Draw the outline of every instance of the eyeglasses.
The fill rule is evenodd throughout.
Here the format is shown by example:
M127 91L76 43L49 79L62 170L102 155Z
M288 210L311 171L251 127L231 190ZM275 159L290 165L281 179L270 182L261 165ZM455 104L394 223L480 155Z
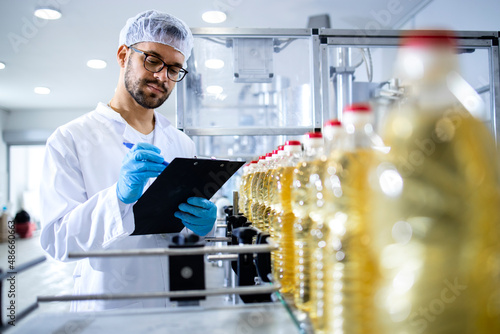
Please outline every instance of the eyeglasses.
M144 59L144 68L149 71L153 73L157 73L161 71L166 67L167 69L167 77L171 80L175 82L179 82L187 75L188 71L179 66L173 65L169 65L167 64L159 58L153 55L147 53L143 51L137 49L133 47L129 47L134 51L138 53L144 54L145 58Z

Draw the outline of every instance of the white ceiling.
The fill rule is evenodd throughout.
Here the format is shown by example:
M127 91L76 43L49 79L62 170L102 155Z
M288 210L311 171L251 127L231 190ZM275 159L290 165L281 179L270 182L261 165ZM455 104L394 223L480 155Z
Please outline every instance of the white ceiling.
M155 9L168 12L182 19L191 27L205 27L210 26L260 28L306 28L309 15L330 14L332 28L364 30L380 26L385 29L398 28L413 15L432 0L293 0L185 0L181 1L145 0L0 0L0 61L8 66L0 72L0 108L7 110L40 110L85 109L92 108L100 101L106 102L112 97L118 77L118 67L115 56L118 45L118 35L127 18L147 9ZM58 7L64 16L58 21L44 21L35 17L32 12L38 6L47 4ZM227 21L219 25L207 24L201 20L201 15L205 10L222 9L229 15ZM109 63L105 70L90 69L85 65L88 59L103 59ZM51 89L51 95L38 95L33 92L35 86L45 86Z

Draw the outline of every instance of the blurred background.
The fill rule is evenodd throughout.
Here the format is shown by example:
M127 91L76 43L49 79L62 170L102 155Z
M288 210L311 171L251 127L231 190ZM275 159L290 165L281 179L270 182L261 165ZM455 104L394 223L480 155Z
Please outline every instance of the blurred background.
M197 142L201 155L214 155L245 159L261 154L283 138L269 140L269 136L259 138L252 136L271 127L281 128L283 133L293 136L319 126L324 119L335 115L320 114L314 104L319 97L311 85L315 77L310 62L315 56L308 36L295 37L295 42L285 46L290 32L274 33L281 29L328 28L335 30L349 29L351 33L376 35L379 31L436 27L464 31L499 31L498 15L500 11L500 2L492 0L467 1L437 0L359 0L351 1L329 0L300 0L296 1L266 0L163 1L155 0L134 1L60 0L0 0L0 128L3 134L0 140L0 204L12 214L24 207L38 223L37 191L45 139L59 126L93 109L98 102L108 102L114 93L119 71L116 60L119 32L127 19L148 8L166 11L182 19L197 33L207 32L199 27L219 29L207 38L198 38L190 65L192 85L199 85L202 92L193 90L191 85L180 94L176 92L160 109L172 122L192 136ZM207 72L198 61L227 56L234 63L234 44L231 49L213 41L217 39L225 43L233 38L226 32L233 28L245 29L248 35L256 28L265 34L274 34L275 48L280 42L283 49L269 64L277 76L270 82L235 82L232 76L225 77L223 72ZM352 65L358 65L355 75L357 81L382 83L391 76L392 55L373 49L369 55L365 52L352 51ZM476 89L490 84L487 51L478 51L466 61L473 67L467 79ZM261 118L263 105L269 110L269 97L289 111L287 120L272 120L272 113L266 113L266 118ZM232 104L251 95L247 110L234 110L225 114L238 115L237 119L221 122L220 110L230 110ZM58 20L47 20L35 17L34 10L47 7L55 9L62 15ZM217 10L226 13L226 20L220 23L210 23L203 20L203 12ZM178 107L179 101L197 95L196 105ZM331 67L339 60L332 47L327 56ZM225 80L232 80L232 87L217 88ZM88 60L100 60L97 65L104 68L91 68ZM249 136L234 137L231 128ZM288 90L277 96L271 92L284 88ZM207 116L193 123L193 117L198 114ZM241 53L250 46L240 45ZM332 99L323 103L336 104ZM218 129L217 137L210 136ZM183 88L190 83L185 79ZM294 112L301 107L300 115ZM240 61L240 71L245 69Z

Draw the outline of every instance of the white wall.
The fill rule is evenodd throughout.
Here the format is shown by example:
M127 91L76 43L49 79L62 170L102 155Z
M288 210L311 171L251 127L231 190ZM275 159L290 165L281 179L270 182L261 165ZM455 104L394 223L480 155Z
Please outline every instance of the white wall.
M490 31L500 31L500 1L496 0L477 0L473 1L461 0L434 0L428 5L416 16L414 21L404 26L403 29L418 28L430 28L434 27L455 30Z
M41 130L54 130L59 126L64 124L73 119L78 117L91 110L19 110L21 111L16 110L15 112L11 112L5 125L4 130L12 131L19 130L32 130L36 129Z
M58 127L86 113L92 111L93 107L86 109L72 109L50 110L16 110L15 112L11 112L6 119L6 122L3 130L11 131L20 130L32 130L37 129L54 131ZM169 119L174 124L175 119L174 100L172 95L168 102L163 106L158 110ZM95 101L95 106L99 101Z
M21 209L26 210L30 215L33 222L39 222L40 213L39 206L39 186L41 178L41 174L40 161L43 161L45 149L43 146L21 146L10 146L10 164L9 175L10 173L9 202L10 206L9 209L12 214L16 213Z
M6 145L1 136L0 137L0 211L4 205L7 205L7 184L8 180L7 173L7 149ZM0 131L3 130L4 126L7 121L8 117L8 112L4 110L0 109Z

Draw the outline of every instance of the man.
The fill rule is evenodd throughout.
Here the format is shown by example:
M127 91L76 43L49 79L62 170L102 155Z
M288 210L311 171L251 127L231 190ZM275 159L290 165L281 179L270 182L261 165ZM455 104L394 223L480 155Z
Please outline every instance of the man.
M30 238L33 236L33 232L37 229L35 223L31 222L31 218L28 212L24 210L20 210L14 217L15 229L16 234L21 238Z
M165 169L164 161L169 162L176 157L193 157L195 153L194 143L184 134L172 126L165 117L155 111L169 96L177 82L183 79L187 71L183 67L190 55L193 43L193 37L187 25L173 16L155 11L146 11L128 20L120 35L117 60L121 70L116 91L109 104L99 103L95 110L57 129L47 141L41 188L42 228L41 245L50 256L62 261L69 261L67 253L104 250L168 247L168 237L163 235L130 236L135 227L132 207L152 181ZM168 291L168 261L167 257L149 257L105 258L86 258L78 262L74 275L75 294L128 293ZM203 236L213 229L217 210L213 203L203 198L193 197L181 205L175 214L189 230ZM72 303L72 310L97 310L124 307L166 307L167 299L134 300L83 301ZM135 144L130 150L123 143ZM157 224L169 224L162 221Z

